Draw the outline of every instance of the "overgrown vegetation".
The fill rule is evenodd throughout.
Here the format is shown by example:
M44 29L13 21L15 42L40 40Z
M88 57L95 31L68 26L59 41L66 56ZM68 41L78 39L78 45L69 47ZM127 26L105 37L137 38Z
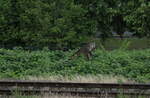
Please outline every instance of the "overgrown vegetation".
M58 51L50 51L46 49L45 49L38 51L27 51L23 50L20 48L13 49L15 50L0 49L0 77L3 78L22 78L26 76L39 76L50 75L48 76L57 75L69 76L78 75L85 75L89 74L93 75L104 74L110 75L108 74L115 75L121 75L125 77L134 79L139 82L146 82L150 80L150 51L149 49L145 50L135 50L131 51L123 50L118 50L110 51L110 52L98 49L93 53L93 57L90 61L86 61L83 56L73 59L74 60L69 60L69 58L75 50L66 51L68 52Z
M122 40L120 40L116 38L110 38L106 40L104 44L104 48L107 50L121 49L128 50L138 49L136 50L141 49L146 49L150 48L150 39L146 38L140 38L142 39L136 38L129 38ZM99 44L100 44L100 42L96 42Z
M29 49L36 48L40 48L46 46L53 50L58 49L64 50L66 49L74 48L84 42L89 41L93 37L101 37L103 41L107 38L112 36L112 31L117 32L118 35L122 36L125 31L133 32L135 36L142 37L150 37L150 23L149 25L150 19L150 4L149 0L108 0L50 0L0 0L0 47L13 48L11 47L18 46L26 47Z

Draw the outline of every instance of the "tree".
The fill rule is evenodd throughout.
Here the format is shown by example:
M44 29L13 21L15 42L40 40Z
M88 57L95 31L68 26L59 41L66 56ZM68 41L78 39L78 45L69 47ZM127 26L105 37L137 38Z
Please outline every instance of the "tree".
M89 41L91 38L95 38L96 36L100 36L103 41L112 36L113 31L117 32L121 38L125 30L135 32L138 36L142 37L146 36L150 36L150 27L149 23L150 19L150 5L149 1L143 0L85 0L29 0L0 0L0 43L4 45L4 46L11 45L11 47L16 46L22 46L24 47L29 46L38 48L42 47L47 46L51 49L57 49L74 48L81 44L81 43Z
M136 9L135 7L133 11L132 9L132 13L130 13L130 14L125 17L127 18L125 18L128 24L129 30L133 31L134 33L135 31L135 35L139 37L143 37L145 36L150 37L150 30L149 26L150 28L150 22L149 24L150 20L150 16L149 18L150 14L150 2L146 0L139 0L135 3L131 2L132 3L132 7L134 7L135 5ZM137 5L139 6L136 6Z

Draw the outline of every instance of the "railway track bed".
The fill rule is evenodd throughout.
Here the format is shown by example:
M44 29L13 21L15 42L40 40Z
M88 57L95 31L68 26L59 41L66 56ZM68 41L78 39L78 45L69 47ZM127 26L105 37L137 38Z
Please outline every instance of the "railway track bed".
M63 82L59 82L41 81L34 81L16 80L1 80L0 83L0 95L11 95L15 92L19 92L20 94L27 95L36 95L47 94L51 95L52 94L69 95L87 97L95 97L110 96L104 98L110 98L108 97L114 98L119 95L132 96L142 96L145 98L150 98L150 84L125 84L107 83L79 83Z

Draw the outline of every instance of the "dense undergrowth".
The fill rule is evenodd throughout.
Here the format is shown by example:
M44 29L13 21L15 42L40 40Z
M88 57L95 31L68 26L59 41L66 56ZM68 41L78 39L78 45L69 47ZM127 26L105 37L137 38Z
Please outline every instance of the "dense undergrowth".
M93 52L93 57L88 61L83 58L85 57L78 57L72 60L69 60L69 58L74 52L74 50L69 51L65 52L61 51L51 51L46 49L38 51L27 51L19 49L10 50L4 49L0 49L0 78L22 78L26 76L30 76L53 75L59 75L70 76L79 74L80 75L85 75L89 74L94 75L100 74L109 75L120 75L128 78L133 79L139 82L146 82L150 80L150 49L144 50L135 50L129 51L121 50L107 51L103 51L99 49Z

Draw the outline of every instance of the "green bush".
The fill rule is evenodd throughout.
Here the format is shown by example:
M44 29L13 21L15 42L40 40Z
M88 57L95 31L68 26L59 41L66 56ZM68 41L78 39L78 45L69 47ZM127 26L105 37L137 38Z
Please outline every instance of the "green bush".
M22 78L29 75L34 76L39 76L47 74L48 75L74 75L78 74L82 75L93 74L91 75L103 74L120 75L136 80L140 82L144 82L150 80L150 51L149 49L145 50L139 50L127 51L123 50L105 51L98 49L93 53L93 57L89 61L85 60L83 56L79 57L77 57L73 60L69 60L70 56L73 54L74 50L69 51L65 52L61 51L50 51L46 50L34 51L27 51L20 49L8 50L4 49L0 49L0 77L3 78Z

